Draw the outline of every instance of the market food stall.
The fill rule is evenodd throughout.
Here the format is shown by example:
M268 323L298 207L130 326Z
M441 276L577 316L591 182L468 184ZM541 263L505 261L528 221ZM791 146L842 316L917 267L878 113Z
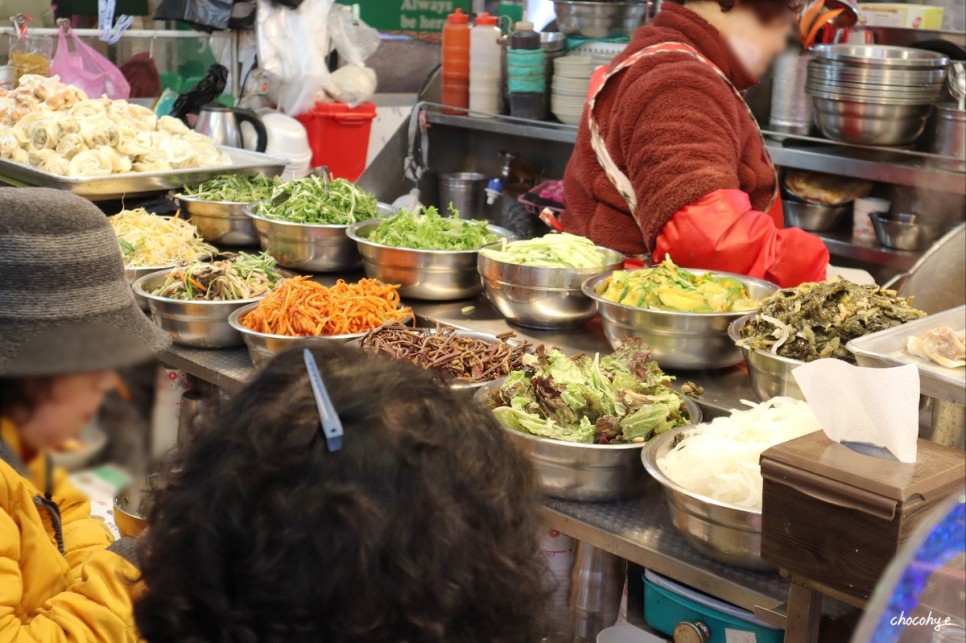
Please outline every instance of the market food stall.
M867 269L900 290L837 279L785 289L750 276L676 266L671 257L656 265L625 268L625 255L578 236L554 233L557 189L542 182L561 177L578 133L568 122L568 90L585 95L584 61L560 62L553 122L490 113L452 104L444 72L430 77L411 113L357 181L318 170L297 178L286 174L292 159L218 145L173 118L123 104L91 100L58 83L30 76L20 92L35 108L11 125L15 135L0 155L0 179L12 185L38 185L67 190L102 204L114 227L135 297L155 323L175 340L159 360L185 387L176 441L190 440L200 416L244 389L276 354L292 347L336 341L435 371L442 385L462 390L467 404L484 404L536 467L545 495L539 511L546 529L618 561L632 622L650 634L682 641L845 641L860 610L883 601L873 593L891 560L936 507L963 492L966 413L962 244L966 179L955 151L904 148L918 136L844 141L828 119L818 121L820 131L766 130L765 147L782 170L782 196L791 222L817 231L836 262ZM851 414L877 419L868 407L893 405L913 460L860 450L826 437L830 427L795 370L827 360L870 368L903 366L920 388L911 405L869 389ZM856 57L880 60L867 50L826 47L801 89L827 102L884 98L855 80L846 73ZM922 55L922 67L870 69L862 84L887 77L896 86L922 71L926 87L907 104L931 106L943 89L939 57ZM134 207L163 194L181 210L177 218ZM597 613L560 628L597 637ZM860 208L888 195L896 217ZM423 207L389 205L415 187ZM556 52L554 38L536 38L536 51ZM54 92L71 94L63 110L50 104ZM593 612L571 593L564 608ZM445 213L451 199L476 210ZM606 57L615 53L602 42L588 54ZM919 291L931 304L920 310L910 296ZM922 285L949 280L938 295ZM118 516L138 515L134 500ZM175 434L167 434L160 449L175 446ZM532 95L512 103L534 108ZM71 135L79 149L60 150ZM98 126L104 140L88 141Z

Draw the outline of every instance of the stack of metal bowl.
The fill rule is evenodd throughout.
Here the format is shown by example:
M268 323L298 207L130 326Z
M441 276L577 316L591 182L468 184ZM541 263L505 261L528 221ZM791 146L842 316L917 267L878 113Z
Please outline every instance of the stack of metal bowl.
M599 39L630 35L639 26L645 22L649 4L649 0L625 1L579 1L557 0L554 3L559 31L568 35Z
M944 84L948 59L943 55L913 48L877 45L820 45L813 48L815 57L808 65L806 91L812 98L817 124L825 136L833 140L857 144L896 146L912 144L922 133L935 104L944 100Z

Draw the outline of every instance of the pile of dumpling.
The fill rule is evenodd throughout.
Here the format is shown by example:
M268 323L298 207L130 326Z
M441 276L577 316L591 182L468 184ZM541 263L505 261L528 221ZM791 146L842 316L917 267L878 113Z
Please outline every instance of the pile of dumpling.
M122 100L90 99L80 89L60 82L58 77L49 78L25 74L16 89L8 91L0 90L0 158L29 165L50 173L74 177L93 177L132 172L149 172L228 165L231 161L216 148L209 137L192 131L180 120L167 116L157 117L151 109Z

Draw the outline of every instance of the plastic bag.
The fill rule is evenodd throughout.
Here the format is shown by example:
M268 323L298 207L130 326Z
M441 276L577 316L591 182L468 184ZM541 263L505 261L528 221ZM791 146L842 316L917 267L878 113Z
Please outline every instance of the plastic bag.
M371 98L377 87L377 79L375 71L365 66L365 61L379 48L380 40L378 31L355 18L353 11L349 6L337 5L332 8L329 16L328 25L329 34L340 57L349 63L332 73L329 84L325 88L328 95L335 100L346 103L351 107L355 107Z
M260 68L278 80L279 86L275 99L281 112L295 116L311 108L316 94L327 86L330 77L325 63L329 48L327 19L334 0L305 0L296 10L274 5L270 0L258 0L257 21L257 48Z
M157 5L154 16L155 20L176 20L188 22L196 28L204 31L223 30L228 28L232 10L233 0L161 0Z
M380 37L378 31L361 21L354 18L351 7L343 5L335 5L331 10L328 21L328 31L333 44L341 57L350 64L364 66L365 61L377 50L380 44Z
M62 28L59 37L57 50L51 63L50 73L59 76L62 82L79 87L92 98L104 95L112 99L128 99L130 94L130 87L122 72L112 63L94 49L85 43L72 32L67 36Z

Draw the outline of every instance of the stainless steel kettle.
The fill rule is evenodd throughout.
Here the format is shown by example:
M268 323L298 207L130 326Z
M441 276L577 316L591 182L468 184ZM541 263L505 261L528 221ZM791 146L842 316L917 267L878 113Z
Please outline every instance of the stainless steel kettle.
M265 152L268 140L267 130L259 117L255 112L244 108L209 105L200 109L194 131L207 135L217 144L240 148L244 147L239 123L246 122L251 124L255 131L257 136L256 152Z

